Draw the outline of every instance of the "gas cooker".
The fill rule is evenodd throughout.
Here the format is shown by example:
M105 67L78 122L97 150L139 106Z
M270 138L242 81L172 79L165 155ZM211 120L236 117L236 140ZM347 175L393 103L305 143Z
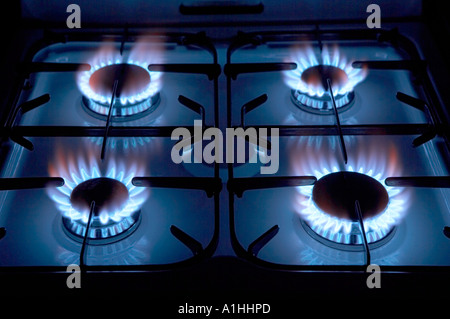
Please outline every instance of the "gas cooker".
M0 262L2 279L11 290L24 289L35 294L45 281L48 294L58 290L72 295L75 291L66 287L67 265L80 265L84 292L113 291L121 289L140 294L221 297L241 293L273 298L323 295L338 290L357 295L419 294L448 279L450 242L449 237L448 114L417 44L402 33L408 28L368 29L352 25L308 25L295 28L247 28L244 33L232 28L222 37L219 28L178 32L131 28L108 30L54 30L45 34L20 63L17 83L4 115L2 153ZM170 155L176 141L170 138L174 129L182 127L193 133L195 129L194 120L202 120L204 132L209 128L277 129L278 136L270 136L271 152L279 151L276 174L262 175L259 168L275 163L249 162L262 149L247 142L250 154L245 163L174 163ZM361 77L347 93L329 82L336 95L323 83L321 96L302 91L295 80L318 65L332 66ZM121 98L117 91L123 70L124 63L149 73L149 82L157 88L149 96ZM109 66L118 83L98 100L83 91L83 84L95 89L88 77ZM124 184L131 204L105 212L99 203L105 197L118 198L101 189ZM369 289L366 284L368 264L379 265L384 289ZM74 209L74 193L103 193L83 202L84 209ZM344 217L328 206L343 205ZM372 200L376 192L386 200ZM369 210L382 206L368 218ZM185 155L195 159L190 149Z

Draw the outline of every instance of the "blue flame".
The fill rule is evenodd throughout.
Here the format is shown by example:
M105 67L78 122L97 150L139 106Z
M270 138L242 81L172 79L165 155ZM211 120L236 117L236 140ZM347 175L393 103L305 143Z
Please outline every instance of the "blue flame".
M130 165L118 164L112 159L108 164L108 170L103 174L93 155L88 162L80 157L75 161L71 158L67 158L67 163L63 163L59 162L57 167L51 167L50 173L54 176L59 176L63 178L65 182L64 186L57 188L52 188L48 190L49 196L56 204L58 209L64 217L68 218L73 221L77 221L86 224L89 217L89 209L79 211L73 207L70 198L72 192L76 186L85 181L96 178L103 177L114 179L124 184L127 188L129 197L126 203L119 208L112 211L100 210L96 218L100 223L104 225L110 222L114 222L116 228L125 227L127 223L131 221L127 218L139 210L148 197L148 189L132 185L132 178L138 174L143 174L142 170L136 165ZM116 230L112 229L110 233L120 232L120 228Z
M297 69L284 72L286 84L293 89L311 96L321 97L327 92L323 86L317 86L306 83L301 80L302 73L307 69L319 65L327 65L336 67L342 70L347 74L348 80L346 83L340 86L332 85L333 93L334 96L340 95L344 95L352 91L357 84L364 80L367 75L367 70L363 68L359 69L352 68L352 63L344 56L340 53L337 47L335 47L330 51L326 45L320 54L316 54L311 46L309 46L302 49L296 49L291 59L297 64ZM304 104L308 104L306 100ZM346 103L343 101L339 103ZM314 103L318 103L316 100Z
M318 180L328 174L341 171L357 172L372 177L384 186L389 197L388 203L385 209L377 215L364 220L364 226L367 239L369 243L375 242L383 238L402 220L406 213L409 193L405 188L386 186L384 180L390 176L398 176L400 172L398 153L393 145L389 145L382 140L374 140L369 143L363 138L346 139L350 151L347 165L340 164L337 150L331 139L315 138L323 142L315 145L310 143L298 143L295 139L291 145L293 170L296 175L314 175ZM358 222L329 215L318 207L312 199L313 186L303 186L296 188L299 195L294 206L295 210L314 232L325 238L335 242L349 244L356 238L356 244L363 242Z
M161 77L163 73L159 72L148 71L148 66L154 58L153 56L144 56L138 52L132 51L128 57L124 57L116 49L109 47L103 47L89 62L92 68L88 71L82 71L77 73L77 84L82 94L90 100L96 102L89 105L98 113L107 115L111 101L111 96L106 96L93 90L89 84L89 81L93 73L100 69L110 65L127 63L141 67L149 73L151 80L149 84L144 90L120 97L120 99L116 99L115 103L119 103L122 106L128 106L121 108L115 108L112 115L117 115L126 116L142 112L151 107L152 105L150 98L154 96L160 91L162 84ZM120 110L123 114L117 114ZM138 51L140 47L137 44Z
M302 217L314 231L323 237L336 242L347 244L351 242L350 235L359 233L359 224L353 221L332 216L322 211L314 202L312 198L312 194L313 186L307 186L305 187L299 187L298 190L305 198L301 199L300 204L304 207L298 211ZM405 200L399 196L403 189L396 187L392 187L384 185L382 177L381 173L375 174L372 169L366 170L361 166L356 172L368 175L383 184L389 196L389 202L385 210L376 216L364 220L364 226L368 242L371 243L379 240L386 236L392 229L392 227L402 219L404 211ZM340 171L337 167L333 166L331 171L326 168L319 170L314 170L314 176L319 179L328 174ZM346 171L353 172L355 171L350 164ZM362 243L362 239L358 237L356 244Z

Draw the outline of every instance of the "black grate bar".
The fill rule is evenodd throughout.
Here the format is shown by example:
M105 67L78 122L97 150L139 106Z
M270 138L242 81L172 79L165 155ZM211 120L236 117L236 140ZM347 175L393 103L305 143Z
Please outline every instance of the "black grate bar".
M45 94L41 96L29 101L27 101L23 103L19 106L19 109L22 114L24 114L40 106L41 106L50 101L50 96L49 94Z
M258 97L244 104L241 109L241 126L244 127L245 127L244 119L245 115L246 114L263 104L267 101L267 94L263 94Z
M317 180L317 178L313 176L270 176L266 177L254 177L234 178L229 180L227 187L230 192L234 192L238 197L242 197L244 191L248 190L261 189L275 188L282 187L287 187L308 186L313 185Z
M63 63L41 62L30 62L28 63L24 63L19 66L19 72L26 74L41 72L67 72L88 71L91 69L91 65L84 63Z
M15 136L10 136L10 139L17 144L21 146L30 151L32 151L34 150L34 146L32 142L22 136L17 136L13 135Z
M111 100L108 112L106 124L104 132L101 153L101 160L104 160L106 149L107 139L109 134L113 105L114 105L115 99L117 93L117 89L119 84L119 80L117 78L114 82Z
M177 227L173 225L170 228L172 235L185 245L185 246L189 248L195 257L196 256L200 254L200 253L204 251L201 243Z
M365 40L369 39L378 40L378 39L386 41L399 35L395 30L365 29L344 28L342 29L322 29L318 28L316 23L316 27L310 29L290 31L283 31L281 34L280 31L259 31L247 33L242 33L241 37L260 37L259 43L276 42L305 41L317 41L317 35L319 34L322 42L326 41L349 40ZM383 39L379 39L381 35L384 35Z
M401 92L397 92L396 97L398 100L415 108L425 113L426 117L431 123L430 127L426 131L422 133L423 134L412 141L413 147L417 147L431 140L437 136L437 132L435 124L432 117L428 106L423 100L415 98L409 95L405 94Z
M184 15L211 15L218 14L222 15L245 14L261 14L264 10L264 6L262 2L250 1L194 1L185 0L180 4L179 8L179 12Z
M122 37L121 42L120 48L119 52L121 57L123 54L124 49L125 45L125 43L128 39L128 28L129 27L125 26Z
M279 62L281 63L239 63L225 64L224 71L226 75L231 77L232 79L236 80L238 75L244 73L270 72L275 71L283 71L296 69L297 67L296 63L285 63Z
M22 115L46 103L50 100L50 94L45 94L33 99L25 102L18 106L15 110L12 117L12 122L9 123L10 130L9 134L12 141L20 145L30 151L34 150L34 146L33 146L32 142L24 138L23 135L18 134L14 134L11 132L15 129L13 128L18 119L20 113L22 117Z
M0 178L0 191L7 190L35 189L42 188L60 187L64 186L64 179L60 177L27 177L23 178Z
M82 247L81 247L79 260L80 262L80 267L82 267L85 265L86 249L87 241L91 223L92 218L95 208L95 201L92 201L90 206L90 210L87 224L86 225L86 230L83 238Z
M439 188L450 188L450 176L411 176L407 177L389 177L385 179L385 183L387 186L400 187L416 187Z
M340 148L343 156L344 162L346 165L348 161L348 159L347 152L344 139L339 117L338 111L336 105L335 99L334 97L330 79L327 79L327 83L330 95L332 102L334 113L336 121L336 126L338 131L340 144Z
M257 257L258 254L261 249L271 240L276 236L279 231L279 226L275 225L251 243L248 247L248 251L252 256Z
M66 127L62 126L22 126L13 128L13 136L20 136L18 135L33 137L104 137L105 127L70 126ZM131 127L110 126L108 137L171 137L172 131L179 126ZM186 126L185 128L189 130L193 134L194 130L194 126ZM204 126L205 130L210 127Z
M221 71L221 66L218 64L208 64L151 64L147 67L149 71L160 72L184 73L193 74L203 74L207 75L209 80L212 80L220 75Z
M426 66L426 61L422 60L397 60L393 61L356 61L352 63L352 68L366 68L374 70L408 70L416 72L417 71L421 71L425 70Z
M200 115L201 115L202 123L206 122L205 121L205 108L200 104L182 95L181 94L178 98L178 101L184 106L185 106L196 113Z
M371 261L370 249L368 243L367 238L365 232L364 226L360 204L358 200L356 200L355 203L355 212L357 216L363 241L365 252L365 262L366 266L370 265Z
M443 234L448 238L450 239L450 227L448 226L444 226L443 230ZM0 238L1 240L1 236Z
M15 111L13 117L13 121L17 120L17 116L20 112L22 115L36 108L41 106L50 101L50 95L48 94L44 94L40 96L31 100L24 102L18 106L18 107Z
M241 31L238 31L237 35L233 41L230 44L227 50L227 64L231 64L231 55L232 55L234 51L238 50L240 48L248 45L257 46L262 44L262 39L260 35L257 35L245 33ZM225 68L227 68L226 65Z
M412 143L413 147L417 147L422 145L431 140L437 136L436 130L432 127L431 127L421 135L418 137L414 139Z
M428 108L425 102L421 100L401 92L397 92L396 97L398 100L415 108L423 112L425 112L429 109Z
M373 125L341 125L341 128L343 135L415 135L424 133L429 128L429 124L377 124ZM275 127L279 128L279 136L334 136L338 134L336 131L336 125L311 125L309 126L251 126L257 129L265 127L269 129Z
M213 56L214 62L215 63L217 63L217 52L215 47L214 44L212 44L211 40L207 37L205 32L201 31L194 34L186 34L182 35L180 40L177 41L177 43L182 45L189 46L196 46L201 48L207 51Z
M69 126L17 126L12 131L14 136L41 137L100 137L104 135L105 127ZM417 135L425 133L430 127L430 124L418 123L420 124L392 124L370 125L341 125L343 135ZM109 136L112 137L171 137L171 132L179 126L142 126L138 127L128 126L110 126ZM333 136L337 134L335 125L284 126L251 126L256 129L267 128L269 132L271 128L279 128L279 136ZM193 133L194 126L186 126L187 129ZM208 128L208 125L203 128Z
M315 27L315 33L318 44L319 49L322 54L323 48L323 44L322 39L321 32L320 28L318 24L316 24Z
M219 193L222 188L222 182L220 178L218 179L211 177L134 177L132 180L132 184L137 187L153 187L181 189L192 189L201 190L205 191L208 197L211 197L215 194Z

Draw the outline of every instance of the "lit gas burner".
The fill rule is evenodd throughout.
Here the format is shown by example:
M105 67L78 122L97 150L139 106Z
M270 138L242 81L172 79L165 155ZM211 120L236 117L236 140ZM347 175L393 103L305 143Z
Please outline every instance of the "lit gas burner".
M111 162L106 174L101 174L101 169L92 156L88 162L79 157L76 162L73 157L64 157L59 155L59 160L67 160L49 168L52 176L60 176L64 178L65 185L57 189L48 189L49 196L57 205L63 216L64 229L71 238L80 241L85 237L92 202L95 202L94 210L92 215L87 238L91 239L91 244L101 244L110 243L121 239L131 234L139 224L140 218L140 208L148 196L148 191L144 188L136 188L131 182L133 177L138 173L143 173L135 166L128 169Z
M293 103L305 111L320 114L331 114L333 111L332 101L329 92L328 81L330 81L337 108L340 112L351 106L355 96L353 89L359 83L366 77L367 73L366 69L354 69L348 61L339 52L336 48L330 53L327 47L324 47L318 60L312 47L308 47L302 50L298 50L293 58L297 65L297 69L285 72L285 79L287 84L292 88L291 95Z
M344 171L327 174L315 183L312 194L312 199L319 208L330 215L341 218L357 221L358 217L355 211L355 201L359 201L361 209L362 217L364 219L375 216L384 211L389 201L389 196L386 190L381 183L371 176L360 173Z
M105 117L108 115L110 105L115 81L119 84L116 89L113 104L112 113L113 119L129 119L138 115L146 115L155 109L159 102L159 91L161 87L161 72L150 72L147 68L150 62L145 59L143 61L134 59L135 55L132 51L129 57L125 57L113 48L104 48L99 52L95 58L90 61L91 66L91 70L78 73L77 82L79 88L83 95L83 104L91 113Z
M324 243L334 247L346 248L333 243L353 245L361 245L363 241L355 208L355 200L360 203L361 211L368 243L384 244L390 238L389 234L393 231L395 224L402 218L403 205L404 201L395 197L399 194L399 189L383 186L380 174L376 175L371 171L365 173L362 168L356 173L350 165L349 171L338 171L336 167L333 171L316 172L318 179L317 183L309 189L301 190L302 194L307 196L307 200L301 202L304 207L300 213L305 219L305 226L312 230L311 235Z
M402 219L406 211L408 193L402 188L386 186L383 180L399 171L397 153L393 147L387 150L375 142L372 148L362 145L358 146L359 151L354 158L349 158L349 165L340 168L338 161L333 159L331 147L327 152L329 145L323 144L314 152L330 158L319 160L313 155L304 161L298 160L294 165L294 171L299 175L314 175L318 181L312 186L298 187L299 195L295 208L301 217L302 224L307 233L320 242L334 248L346 250L363 250L363 238L360 227L359 219L355 207L355 202L358 201L368 243L374 248L382 245L389 241L394 233L395 227ZM299 154L302 150L298 149L293 152ZM355 171L353 164L359 168Z

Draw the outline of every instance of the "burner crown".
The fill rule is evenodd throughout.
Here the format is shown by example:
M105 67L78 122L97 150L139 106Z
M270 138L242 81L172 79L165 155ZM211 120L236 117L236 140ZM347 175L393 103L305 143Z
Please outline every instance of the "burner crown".
M343 171L328 174L319 179L313 187L312 198L316 205L323 211L332 216L354 221L358 219L355 212L355 201L358 200L360 204L363 219L371 218L383 212L386 208L389 202L389 196L384 186L375 179L365 174L354 172Z
M80 211L89 210L91 203L95 200L95 214L98 215L99 209L112 212L123 208L128 200L129 198L129 193L127 187L119 181L111 178L100 177L87 180L77 185L71 193L70 200L74 208Z

